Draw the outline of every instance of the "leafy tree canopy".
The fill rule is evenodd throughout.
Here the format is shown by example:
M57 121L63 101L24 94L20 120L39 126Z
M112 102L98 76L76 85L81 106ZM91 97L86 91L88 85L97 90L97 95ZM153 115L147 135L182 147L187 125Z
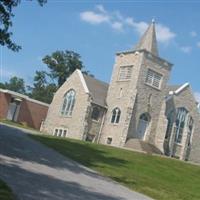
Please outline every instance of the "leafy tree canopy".
M54 94L57 90L75 70L78 69L82 70L84 74L90 74L90 72L88 71L83 71L84 67L82 63L81 58L79 54L72 51L66 51L58 51L54 52L50 55L48 55L43 58L43 62L46 64L49 69L48 72L44 71L36 71L34 78L34 81L33 86L27 86L27 91L24 82L23 78L13 77L8 81L10 82L0 83L0 88L7 89L21 93L29 96L34 99L44 102L49 103L52 101ZM27 92L28 89L28 94Z
M58 84L59 88L66 80L76 69L80 69L80 70L84 68L82 61L79 59L81 58L79 54L72 51L71 51L65 50L67 51L58 51L54 52L50 55L48 55L43 58L43 62L47 65L50 70L50 72L49 76L54 79L57 79Z
M52 83L48 83L47 79L46 78L46 72L44 71L36 71L36 73L34 79L34 83L32 88L29 87L29 90L31 90L31 94L29 95L30 97L47 103L51 103L53 96L57 89L57 88L56 84Z
M14 51L18 51L22 48L21 47L11 40L12 32L8 30L12 25L12 17L14 17L13 10L13 8L19 5L21 1L19 0L0 0L0 45L5 46ZM39 4L39 5L43 6L47 1L48 0L37 0ZM30 1L32 0L28 0Z
M21 78L19 78L15 76L13 77L8 81L10 82L5 82L4 87L4 89L6 89L17 92L23 94L27 93L26 92L25 87L25 83L23 79Z
M2 89L6 89L5 86L5 84L0 82L0 88Z

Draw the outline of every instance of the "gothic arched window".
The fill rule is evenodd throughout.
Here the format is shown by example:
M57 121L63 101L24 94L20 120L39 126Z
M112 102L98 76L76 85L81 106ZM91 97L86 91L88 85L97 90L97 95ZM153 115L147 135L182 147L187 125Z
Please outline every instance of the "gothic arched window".
M111 123L115 124L119 123L121 112L119 108L115 108L115 110L114 108L112 112Z
M176 127L175 134L175 142L180 143L182 142L183 131L185 126L185 122L188 111L184 108L182 107L177 109L176 118L175 125L176 125L175 129Z
M62 107L61 114L65 116L70 116L72 115L73 107L74 109L75 99L75 91L71 89L71 90L68 91L64 96L63 103Z

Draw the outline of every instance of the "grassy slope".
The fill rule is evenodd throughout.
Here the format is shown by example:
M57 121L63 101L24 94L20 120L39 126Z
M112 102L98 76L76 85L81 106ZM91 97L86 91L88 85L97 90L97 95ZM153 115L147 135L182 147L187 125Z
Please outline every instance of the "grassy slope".
M0 180L0 200L14 200L15 199L13 194L9 187L3 182Z
M194 200L200 199L200 167L193 165L184 163L180 161L161 157L148 155L101 145L68 139L57 138L48 136L40 136L32 135L31 137L41 142L63 154L79 162L88 167L98 171L102 174L107 176L136 191L138 191L156 199L169 200Z
M38 131L37 130L27 126L28 125L25 125L21 123L15 122L10 120L4 119L0 119L0 123L1 121L2 123L17 127L26 129L34 131Z

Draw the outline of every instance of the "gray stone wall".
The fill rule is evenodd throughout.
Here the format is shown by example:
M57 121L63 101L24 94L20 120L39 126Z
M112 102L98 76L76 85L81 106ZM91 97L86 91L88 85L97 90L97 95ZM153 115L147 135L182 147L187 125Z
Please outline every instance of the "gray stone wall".
M183 89L183 90L176 94L175 94L168 99L166 103L166 110L165 114L166 118L169 113L173 110L177 111L177 109L182 107L186 109L188 112L185 122L185 126L183 130L183 134L181 143L177 144L174 140L175 136L174 127L171 134L170 145L172 149L171 149L173 153L173 156L178 158L182 160L188 159L187 156L189 155L189 160L194 162L198 162L200 161L199 157L200 151L200 139L199 135L200 125L200 114L198 113L197 106L196 102L191 89L188 85L187 87ZM191 147L188 146L188 142L189 138L188 133L189 132L188 125L188 121L189 117L192 117L194 121L194 124L192 136L192 143ZM174 126L175 128L175 122L174 124L173 128ZM190 154L190 150L191 148L191 152Z
M137 86L137 96L136 101L134 107L134 111L132 117L132 123L130 128L129 129L129 137L136 137L137 128L140 116L144 113L149 113L151 117L151 121L145 137L145 140L155 145L156 132L161 110L165 96L165 88L169 78L171 67L171 65L150 54L144 51L142 63L138 79ZM156 72L163 75L162 76L161 87L158 89L148 85L145 83L148 69L151 69Z
M137 92L136 88L136 84L138 79L142 57L142 53L134 52L130 53L122 53L117 55L116 58L111 79L107 97L107 104L108 108L103 129L101 135L100 143L106 143L108 137L112 138L112 145L117 146L124 146L127 136L133 108ZM129 66L133 66L132 70L131 79L126 81L119 81L118 76L119 78L119 71L121 66ZM121 111L121 115L120 120L118 124L112 124L111 121L112 112L115 107L118 107ZM122 94L120 98L120 90L122 90Z
M160 112L157 123L156 133L155 138L155 145L160 151L164 153L164 146L165 136L167 128L168 121L166 115L165 116L166 110L166 105L165 98L162 103L161 109Z
M177 95L174 95L174 103L176 108L181 107L183 107L187 109L189 113L189 117L190 115L192 117L194 121L194 125L193 129L192 138L191 152L190 153L189 160L195 162L200 162L200 119L200 115L197 108L197 104L190 87L187 87ZM185 159L185 155L187 150L187 136L188 132L187 127L187 122L185 128L183 137L181 145L180 157L181 159Z
M79 75L76 70L68 79L58 90L55 94L52 102L49 108L47 117L45 121L41 130L49 134L53 134L54 129L57 128L63 127L68 129L68 132L67 137L78 139L83 139L84 135L88 132L87 127L88 127L87 120L88 108L91 106L89 94L86 93L84 89L80 79ZM74 108L71 117L66 117L61 115L61 108L63 104L63 97L67 91L71 90L69 89L74 89L76 93L76 99Z

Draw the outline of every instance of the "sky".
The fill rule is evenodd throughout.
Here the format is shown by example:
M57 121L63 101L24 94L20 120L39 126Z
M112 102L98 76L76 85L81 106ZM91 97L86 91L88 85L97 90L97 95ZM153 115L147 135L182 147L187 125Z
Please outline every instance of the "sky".
M18 44L22 46L22 50L17 53L7 49L6 47L1 47L1 67L0 82L8 81L13 76L23 77L28 85L32 85L34 75L36 70L47 70L47 67L42 63L42 59L45 55L49 55L56 50L72 50L80 54L85 68L91 72L98 79L109 82L111 75L116 53L121 51L133 49L150 22L155 18L156 24L156 30L160 57L165 59L174 64L169 82L169 84L182 84L189 82L198 100L200 101L200 59L200 25L200 2L196 1L130 1L126 0L116 1L112 0L102 1L77 0L72 1L62 0L50 0L41 8L36 1L24 1L14 9L13 26L11 30L13 33L12 39Z

